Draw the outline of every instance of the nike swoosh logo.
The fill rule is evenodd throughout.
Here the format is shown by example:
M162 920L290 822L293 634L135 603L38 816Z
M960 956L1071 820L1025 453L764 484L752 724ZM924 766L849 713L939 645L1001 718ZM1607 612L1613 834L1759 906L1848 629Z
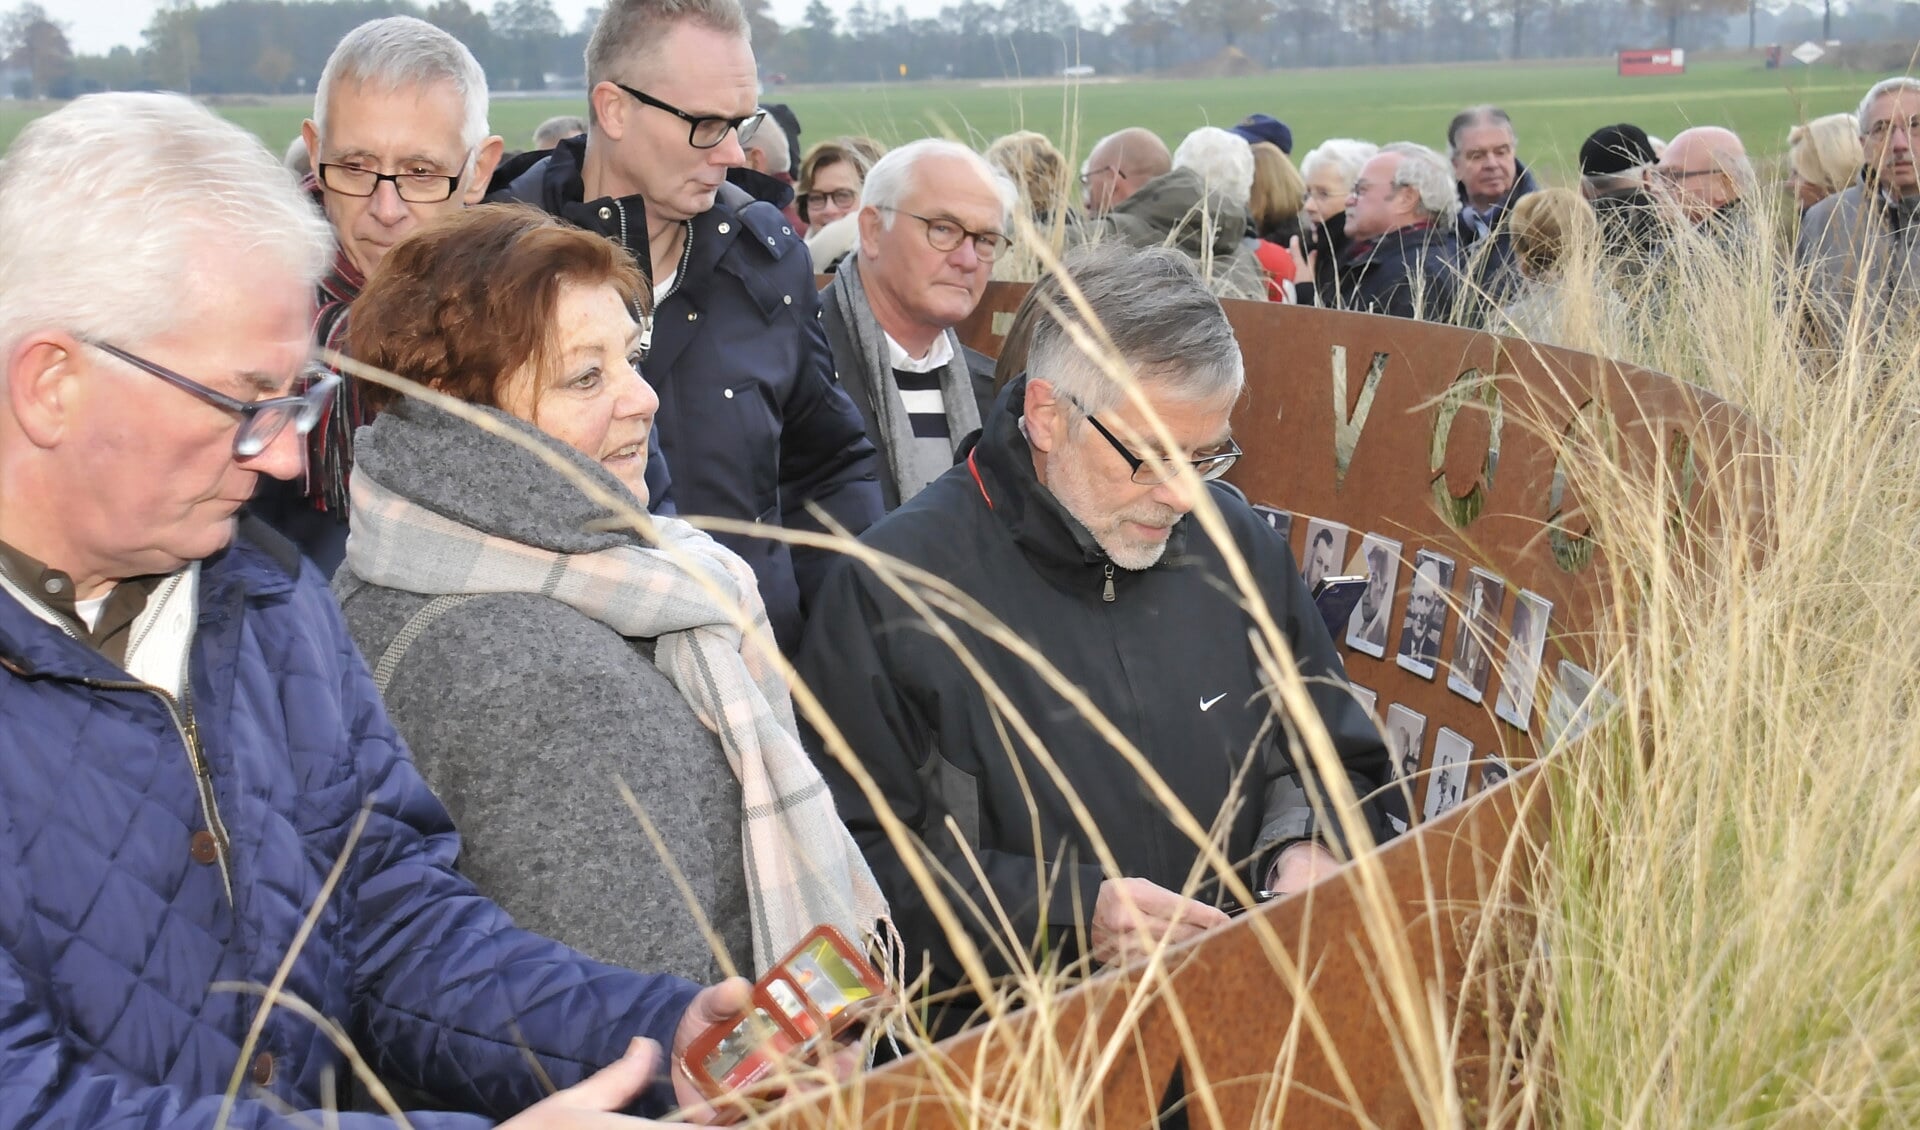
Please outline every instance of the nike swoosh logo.
M1200 701L1200 710L1203 712L1209 711L1212 707L1227 697L1225 692L1210 699Z

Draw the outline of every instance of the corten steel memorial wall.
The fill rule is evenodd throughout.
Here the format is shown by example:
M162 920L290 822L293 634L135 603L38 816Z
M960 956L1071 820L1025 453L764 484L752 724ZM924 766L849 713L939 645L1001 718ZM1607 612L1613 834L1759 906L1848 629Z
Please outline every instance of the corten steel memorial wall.
M1767 538L1768 443L1749 418L1722 400L1659 374L1581 354L1445 326L1266 303L1226 303L1247 363L1248 391L1234 417L1244 456L1229 477L1287 533L1303 570L1374 575L1373 596L1337 636L1353 683L1381 721L1400 768L1407 831L1377 852L1385 887L1367 891L1351 867L1305 896L1280 901L1173 952L1163 975L1143 982L1137 968L1104 975L1064 994L1044 1020L1027 1011L866 1076L850 1111L821 1099L783 1111L782 1125L963 1126L1007 1103L1034 1115L1035 1097L1009 1093L1034 1075L1010 1067L1033 1056L1040 1024L1057 1047L1112 1047L1086 1064L1099 1095L1089 1119L1110 1127L1148 1126L1175 1072L1210 1086L1186 1111L1193 1126L1419 1126L1432 1118L1425 1099L1452 1086L1467 1107L1498 1100L1504 1086L1465 957L1491 907L1523 904L1535 838L1514 833L1543 827L1546 792L1528 766L1591 723L1612 697L1595 679L1594 630L1615 594L1605 552L1583 512L1568 461L1599 447L1616 467L1668 484L1675 532L1740 529L1754 547ZM961 338L996 356L1026 286L993 283ZM1408 1034L1439 1025L1443 1056L1421 1055L1434 1038ZM1308 1000L1297 1000L1288 984L1311 984ZM1496 877L1503 853L1522 857Z

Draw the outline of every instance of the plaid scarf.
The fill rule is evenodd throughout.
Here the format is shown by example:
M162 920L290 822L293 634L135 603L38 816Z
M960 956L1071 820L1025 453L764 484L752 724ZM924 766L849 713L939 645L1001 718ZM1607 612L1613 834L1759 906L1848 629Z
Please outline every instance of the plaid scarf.
M743 560L682 520L655 517L656 537L672 546L726 596L719 603L672 554L655 546L631 544L580 555L556 553L481 532L422 507L381 486L362 468L352 475L352 535L348 543L346 572L364 582L422 594L537 593L561 602L629 638L657 640L655 662L707 727L718 736L742 788L742 835L756 971L765 972L817 924L831 924L856 943L876 946L892 966L899 944L877 883L833 804L828 788L801 745L787 689L767 650L774 646L753 573ZM729 610L745 609L757 630L750 638L734 627Z

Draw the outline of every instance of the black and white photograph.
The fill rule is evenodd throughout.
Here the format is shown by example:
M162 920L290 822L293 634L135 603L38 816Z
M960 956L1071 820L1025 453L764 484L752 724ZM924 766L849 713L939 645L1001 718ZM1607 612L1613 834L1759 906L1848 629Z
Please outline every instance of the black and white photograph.
M1473 748L1470 741L1450 728L1442 727L1436 737L1432 771L1422 817L1430 822L1460 804L1464 797Z
M1510 766L1502 757L1490 756L1480 764L1478 791L1483 793L1505 782L1513 774Z
M1545 597L1523 589L1515 600L1495 712L1496 716L1523 730L1530 728L1532 708L1538 683L1552 604Z
M1505 583L1501 578L1478 568L1471 568L1469 574L1448 679L1448 689L1475 703L1482 703L1492 667L1492 647L1498 636L1499 616L1504 603Z
M1416 555L1408 602L1401 628L1396 658L1397 666L1430 680L1435 677L1443 642L1443 635L1447 617L1449 592L1455 569L1454 560L1428 550L1420 550Z
M1390 756L1392 777L1399 786L1400 798L1387 806L1388 820L1396 832L1405 832L1408 823L1400 814L1412 810L1412 797L1417 794L1422 750L1427 722L1426 716L1403 704L1396 703L1390 707L1386 716L1386 742Z
M1345 549L1350 529L1341 523L1314 518L1308 522L1302 574L1310 593L1323 578L1338 575L1341 562L1345 559Z
M1357 576L1363 571L1368 579L1367 586L1347 625L1346 643L1354 649L1377 658L1385 658L1390 615L1396 588L1402 543L1370 533L1364 536L1351 571Z
M1355 699L1370 716L1375 714L1377 703L1377 696L1374 690L1355 683L1349 683L1350 690Z
M1282 540L1289 543L1289 554L1291 554L1290 539L1292 520L1291 512L1262 504L1254 504L1252 508L1261 519L1277 532Z
M1557 676L1550 690L1545 716L1545 741L1547 750L1575 741L1618 707L1618 699L1588 670L1570 661L1562 660L1557 666Z

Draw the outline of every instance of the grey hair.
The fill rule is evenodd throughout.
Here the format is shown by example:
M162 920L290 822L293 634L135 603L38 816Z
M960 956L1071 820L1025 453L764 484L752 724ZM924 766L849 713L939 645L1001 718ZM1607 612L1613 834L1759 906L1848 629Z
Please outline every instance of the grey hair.
M1517 133L1507 112L1498 106L1483 104L1463 109L1451 119L1446 134L1449 159L1458 156L1457 142L1459 133L1464 129L1490 125L1503 125L1517 145Z
M1886 94L1905 91L1920 93L1920 79L1903 75L1881 80L1872 86L1863 98L1858 108L1856 116L1862 139L1866 136L1865 130L1869 127L1869 113L1874 102Z
M1459 207L1457 188L1452 170L1445 158L1431 148L1412 142L1395 142L1382 147L1380 152L1400 155L1402 159L1391 178L1391 189L1410 187L1416 191L1421 211L1437 221L1451 223L1457 215Z
M895 220L895 211L904 200L911 185L913 169L920 161L935 157L947 157L965 161L993 188L1002 205L1001 226L1008 225L1018 201L1018 189L1006 174L986 161L979 153L960 143L944 139L926 138L892 149L878 160L867 173L861 189L861 207L875 207L879 212L883 226L890 228Z
M751 42L751 26L739 0L610 0L591 33L585 52L586 79L589 91L605 80L644 83L653 77L646 72L657 62L660 48L670 32L684 22Z
M1092 314L1136 380L1173 399L1188 403L1211 403L1238 397L1245 382L1241 351L1218 298L1211 293L1186 255L1167 247L1136 248L1111 240L1075 248L1063 258L1060 270L1078 288ZM1057 310L1044 310L1036 315L1028 352L1028 371L1095 415L1122 404L1127 392L1101 364L1078 348L1067 326L1086 326L1078 307L1062 293Z
M328 225L276 158L251 134L180 95L149 93L90 94L26 125L0 162L0 353L7 353L28 333L52 327L134 348L177 327L196 301L192 275L216 254L227 263L261 259L283 266L310 294L330 259L334 239Z
M585 119L577 115L561 115L547 118L536 129L532 137L532 146L534 150L545 150L555 148L560 141L587 132L587 124Z
M329 97L336 85L359 86L378 91L423 88L442 83L451 84L460 95L464 109L460 140L464 149L473 150L487 137L489 104L487 77L469 49L446 31L412 16L395 16L369 21L353 29L334 47L316 85L313 118L316 133L324 145Z
M1180 143L1173 156L1173 167L1190 169L1199 174L1208 191L1244 207L1250 198L1254 175L1254 162L1250 144L1240 136L1222 128L1207 126L1193 130Z
M1356 182L1365 163L1379 152L1379 147L1372 142L1348 138L1327 139L1305 155L1299 167L1303 180L1312 178L1320 167L1331 167L1337 172L1348 189Z
M770 169L777 173L785 173L791 167L791 153L786 131L769 112L744 148L766 153Z

